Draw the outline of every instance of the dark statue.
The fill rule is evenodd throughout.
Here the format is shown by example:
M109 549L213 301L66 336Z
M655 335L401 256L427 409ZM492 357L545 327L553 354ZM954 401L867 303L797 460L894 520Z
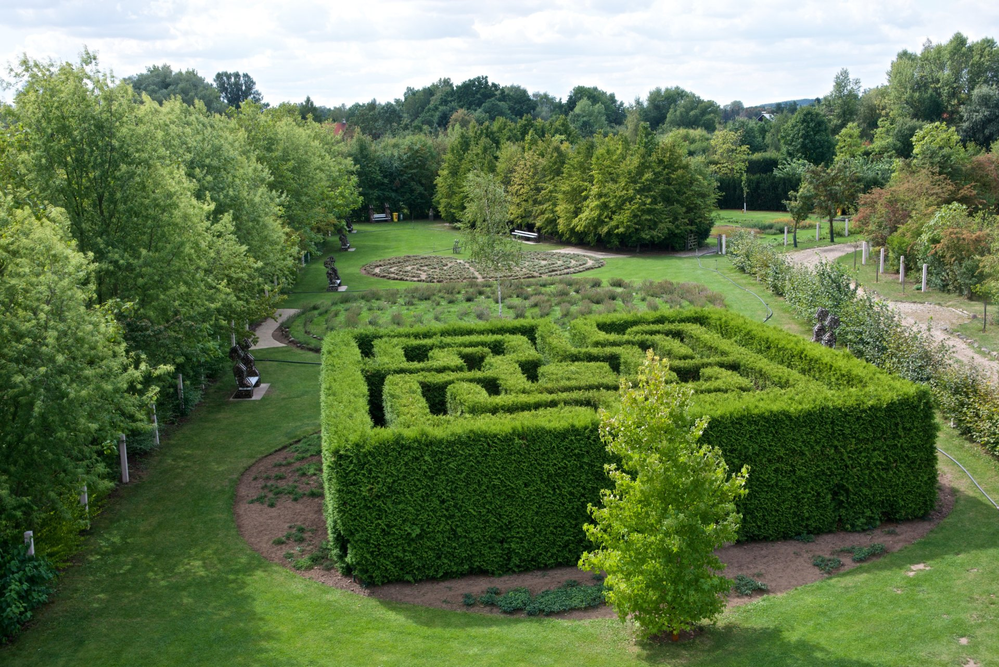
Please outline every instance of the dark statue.
M826 347L835 348L837 340L835 331L841 323L837 316L830 314L828 310L821 307L817 309L816 315L817 323L813 329L813 336L812 341L820 343Z
M231 347L228 356L234 363L233 372L237 387L235 398L252 398L254 388L260 386L260 375L255 366L255 360L250 351L251 343L250 339L245 338L237 344Z
M327 276L328 284L327 291L337 291L341 284L341 279L335 266L335 259L332 255L325 260L324 265L327 269L326 276Z
M829 314L827 309L819 307L816 314L817 323L813 329L813 333L812 342L816 342L821 343L826 332L825 321Z
M355 233L356 231L353 226L353 224L351 221L347 221L346 224L346 229L348 233Z
M350 249L350 244L345 234L341 233L339 237L340 242L342 251L346 251Z

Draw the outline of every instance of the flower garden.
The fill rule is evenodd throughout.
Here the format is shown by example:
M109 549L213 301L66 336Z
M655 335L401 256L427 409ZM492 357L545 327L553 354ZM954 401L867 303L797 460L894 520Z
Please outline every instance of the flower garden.
M535 278L573 274L604 266L604 262L597 258L574 253L529 251L523 253L519 265L508 270L493 273L469 260L439 255L409 255L380 259L364 265L360 270L368 275L390 279L418 282L457 282L474 280Z

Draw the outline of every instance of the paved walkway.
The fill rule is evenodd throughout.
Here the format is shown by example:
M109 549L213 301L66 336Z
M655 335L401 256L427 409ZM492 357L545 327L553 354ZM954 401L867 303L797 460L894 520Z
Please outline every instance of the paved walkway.
M253 345L251 349L258 349L271 348L285 346L285 343L276 340L273 335L280 324L299 312L297 309L278 309L275 311L276 319L270 318L266 320L258 326L255 332L258 338L258 342Z

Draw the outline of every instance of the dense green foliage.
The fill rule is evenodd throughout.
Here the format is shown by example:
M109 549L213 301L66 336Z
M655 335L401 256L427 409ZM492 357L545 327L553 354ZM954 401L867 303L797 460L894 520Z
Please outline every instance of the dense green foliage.
M741 517L736 510L735 501L746 494L747 466L732 477L718 448L698 442L710 420L691 416L692 388L677 384L668 366L649 350L634 387L626 380L621 387L621 405L619 411L601 414L600 436L615 461L605 467L614 487L601 492L601 505L588 508L594 522L583 527L595 549L581 555L580 568L606 574L607 598L622 621L633 619L643 637L669 633L675 636L704 620L716 617L725 606L721 594L730 590L731 582L719 573L725 568L715 550L737 538Z
M757 470L739 507L744 517L740 539L773 539L846 527L861 530L886 518L922 517L935 501L934 424L928 392L836 353L724 313L691 309L574 320L568 339L552 322L519 320L415 329L340 331L327 336L323 350L323 424L327 521L337 563L370 583L448 576L474 571L505 572L570 563L583 551L586 509L607 482L601 470L608 456L598 440L595 407L608 407L619 375L635 376L646 348L671 359L672 374L696 392L695 411L712 416L703 442L719 448L734 469L747 464Z
M28 555L27 546L0 542L0 644L6 643L20 632L22 626L32 619L35 608L46 602L53 591L52 584L56 573L51 564L43 557Z
M67 219L57 210L42 218L27 209L14 209L6 198L0 198L0 542L20 539L23 530L34 530L42 554L58 546L51 534L62 521L79 530L78 498L86 485L95 499L109 491L107 459L116 449L117 436L144 420L144 404L151 398L140 390L147 370L127 353L120 328L105 309L92 306L94 292L90 280L94 267L69 238Z
M77 499L85 486L95 502L111 490L119 433L134 439L133 455L152 447L148 432L150 402L156 401L161 422L190 411L208 377L218 372L234 332L241 338L250 322L264 318L280 300L279 288L293 277L297 256L338 227L357 201L353 164L344 155L341 139L280 109L264 110L250 102L228 115L213 114L205 105L203 84L194 94L172 89L170 68L152 70L136 80L155 89L157 101L100 69L95 56L85 50L79 63L43 63L24 57L10 72L18 87L11 107L3 106L0 133L0 287L4 318L0 326L2 418L0 425L0 538L34 529L40 550L60 561L70 556L75 533L86 523ZM175 389L179 374L184 376L183 407ZM187 71L177 86L197 76Z

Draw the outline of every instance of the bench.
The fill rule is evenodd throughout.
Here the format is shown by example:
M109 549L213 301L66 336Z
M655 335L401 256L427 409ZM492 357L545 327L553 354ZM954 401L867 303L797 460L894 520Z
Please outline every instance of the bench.
M384 212L382 213L375 214L373 206L369 205L369 218L370 222L392 222L392 217L389 205L386 203L384 206Z
M514 230L510 233L515 237L522 239L526 241L535 243L539 242L539 234L537 233L519 230Z

